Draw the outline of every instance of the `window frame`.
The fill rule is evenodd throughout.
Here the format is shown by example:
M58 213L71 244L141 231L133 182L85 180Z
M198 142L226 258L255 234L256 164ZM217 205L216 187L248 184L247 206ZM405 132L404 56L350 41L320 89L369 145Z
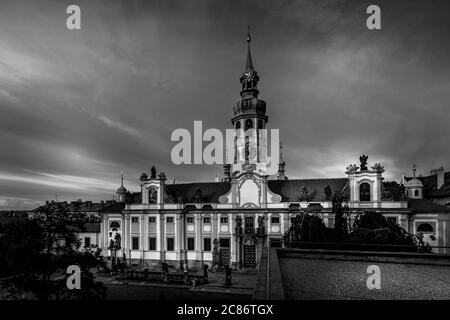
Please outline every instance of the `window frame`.
M147 250L152 251L157 251L157 237L149 237L149 247L148 247L149 249ZM154 240L154 249L152 249L151 240Z
M166 217L166 223L174 223L174 217L173 216L170 216ZM171 221L169 221L170 218Z
M208 252L212 252L212 238L208 237L204 237L206 238L203 238L203 251ZM209 249L207 249L207 245L206 245L208 242Z
M166 240L166 247L167 251L175 251L175 238L173 237L167 237ZM171 247L172 247L170 250L169 245L169 240L171 240Z
M195 238L193 237L188 237L187 240L187 250L190 251L195 251Z
M132 236L132 242L131 240L132 247L131 245L131 250L139 250L139 237L137 236ZM135 244L135 240L137 240L137 241ZM134 245L136 244L136 246Z
M210 224L211 222L211 217L209 216L205 216L207 217L203 217L203 223L206 224Z

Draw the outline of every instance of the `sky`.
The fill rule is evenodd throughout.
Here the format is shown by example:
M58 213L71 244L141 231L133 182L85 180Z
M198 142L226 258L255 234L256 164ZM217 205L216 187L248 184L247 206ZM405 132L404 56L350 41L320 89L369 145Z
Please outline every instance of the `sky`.
M170 140L171 133L179 127L193 131L193 122L201 119L204 128L230 129L233 107L240 98L239 78L245 67L247 25L251 26L253 63L260 77L260 98L267 102L268 127L280 129L287 177L292 178L345 177L345 168L351 163L358 163L361 153L369 156L369 165L379 162L385 166L385 180L399 180L403 174L409 175L414 162L422 175L439 166L450 169L449 127L450 76L449 1L346 1L342 0L286 1L282 0L226 1L207 0L115 1L8 1L0 0L0 210L31 208L46 200L110 200L120 183L120 172L124 173L124 184L130 191L139 191L139 175L153 166L178 182L211 181L223 172L222 165L174 165L171 160L171 151L176 143ZM368 30L366 7L376 3L381 9L381 30ZM67 30L67 6L77 4L81 9L81 30Z

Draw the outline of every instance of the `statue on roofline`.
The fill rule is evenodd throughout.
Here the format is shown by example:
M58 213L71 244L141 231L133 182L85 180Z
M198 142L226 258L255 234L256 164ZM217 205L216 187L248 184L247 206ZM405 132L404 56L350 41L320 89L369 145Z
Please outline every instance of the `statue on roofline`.
M360 170L362 171L366 171L368 170L367 166L367 162L368 156L364 155L363 155L359 157L360 161Z

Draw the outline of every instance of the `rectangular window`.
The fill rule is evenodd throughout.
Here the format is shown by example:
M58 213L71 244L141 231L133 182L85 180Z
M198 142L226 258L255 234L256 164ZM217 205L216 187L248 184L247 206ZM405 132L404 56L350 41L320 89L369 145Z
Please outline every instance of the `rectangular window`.
M149 217L149 223L156 223L156 217Z
M228 238L220 238L219 240L219 244L220 248L230 248L230 239Z
M194 217L187 217L187 223L192 223L190 224L194 223Z
M229 223L228 222L228 217L221 217L220 219L220 223L225 224Z
M138 223L138 217L132 217L132 223Z
M167 217L166 220L167 223L174 223L174 217Z
M149 250L151 251L155 251L156 249L156 237L150 237L149 240Z
M91 238L89 237L85 237L84 240L84 246L86 247L90 247L91 243Z
M132 237L132 250L139 250L139 237Z
M167 238L167 251L174 251L174 238Z
M209 217L204 217L203 219L203 223L207 224L211 223L211 218Z
M280 222L280 218L278 217L271 217L271 224L279 224Z
M210 252L211 250L211 238L204 238L204 251Z
M188 246L187 250L189 251L191 251L195 250L195 238L189 237L191 238L187 238L187 248Z
M248 230L252 230L254 227L254 218L252 217L245 217L245 229Z

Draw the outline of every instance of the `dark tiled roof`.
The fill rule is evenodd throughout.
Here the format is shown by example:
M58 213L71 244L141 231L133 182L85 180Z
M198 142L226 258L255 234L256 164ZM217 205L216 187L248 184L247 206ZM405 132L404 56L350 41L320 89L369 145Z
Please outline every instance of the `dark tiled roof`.
M170 184L166 185L167 199L165 200L169 203L179 202L188 203L197 203L199 198L204 203L218 203L219 197L225 194L229 191L231 186L229 182L205 182L203 183Z
M441 212L446 213L450 213L450 208L447 207L433 202L429 200L425 199L412 199L408 200L408 208L414 210L415 212L426 213Z
M445 181L443 185L439 189L435 190L430 190L427 192L427 196L434 197L446 197L450 196L450 181Z
M398 184L397 182L393 181L384 181L382 185L382 200L393 201L404 201L405 199L404 187Z
M124 203L116 202L110 204L105 206L98 210L98 212L110 212L108 213L115 212L121 212L125 207Z
M38 212L44 210L49 209L53 207L60 206L70 211L95 212L97 212L101 209L115 204L117 203L114 201L99 202L95 203L88 201L81 202L80 200L75 202L50 202L33 210L33 212Z
M300 201L299 198L303 188L306 187L308 194L308 201L326 201L325 188L329 185L332 196L336 191L342 192L346 195L348 195L349 189L345 188L348 183L348 178L329 178L327 179L304 179L282 180L268 180L268 186L271 191L282 196L282 202L296 202Z
M129 203L141 203L142 201L142 197L141 192L135 192L133 193L129 193L126 198L126 202Z

